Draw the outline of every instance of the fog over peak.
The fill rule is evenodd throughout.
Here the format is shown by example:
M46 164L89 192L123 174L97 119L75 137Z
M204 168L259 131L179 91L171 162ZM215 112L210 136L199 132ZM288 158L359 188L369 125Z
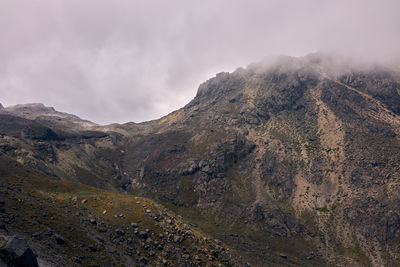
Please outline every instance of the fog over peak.
M158 118L184 105L194 97L200 83L222 71L230 71L268 56L280 54L301 56L318 51L335 51L363 59L397 62L400 56L400 20L397 13L400 9L400 0L348 0L324 1L314 0L292 1L286 0L250 1L207 0L199 2L178 0L165 1L93 0L6 0L0 2L0 28L2 35L0 45L0 103L6 106L22 103L39 102L99 123L140 121Z

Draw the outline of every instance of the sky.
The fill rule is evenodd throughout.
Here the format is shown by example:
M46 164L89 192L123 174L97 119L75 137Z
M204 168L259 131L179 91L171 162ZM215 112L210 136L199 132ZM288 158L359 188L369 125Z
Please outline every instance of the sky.
M223 71L231 71L272 55L302 56L316 51L329 51L342 52L378 60L388 60L400 57L400 0L281 0L205 0L199 1L181 0L0 0L0 103L6 106L23 103L41 103L101 124L145 121L159 118L187 104L196 94L199 84Z

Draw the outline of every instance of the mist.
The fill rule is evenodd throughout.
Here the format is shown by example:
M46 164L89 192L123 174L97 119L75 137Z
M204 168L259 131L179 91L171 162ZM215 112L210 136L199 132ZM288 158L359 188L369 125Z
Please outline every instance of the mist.
M0 103L6 106L22 103L38 102L101 124L132 121L137 122L158 118L185 105L195 96L199 84L221 71L230 71L266 57L279 54L301 56L318 51L334 51L356 57L380 62L397 61L400 57L400 20L398 16L400 1L396 0L321 1L315 0L293 1L284 0L268 1L238 1L216 0L196 1L63 0L5 0L0 2Z

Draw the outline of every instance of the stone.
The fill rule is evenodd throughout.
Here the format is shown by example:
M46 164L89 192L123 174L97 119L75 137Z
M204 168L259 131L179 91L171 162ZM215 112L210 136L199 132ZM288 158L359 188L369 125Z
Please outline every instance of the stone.
M84 199L80 202L83 204L87 203L87 201L88 200Z
M136 228L138 228L138 224L137 223L133 223L132 221L131 226L131 227Z
M90 223L92 224L96 224L97 223L95 219L90 219Z
M99 230L97 231L103 233L108 231L107 230L107 229L103 227L100 227L96 230Z
M95 237L98 241L103 242L105 241L103 237L102 239L102 237L98 235Z
M26 240L17 236L12 236L9 240L4 250L5 254L6 262L8 262L10 266L22 266L37 267L38 265L37 259L31 248L29 246Z
M115 232L116 234L121 235L125 235L125 232L124 231L120 229L116 229Z
M138 233L140 238L145 239L147 239L148 235L148 234L149 233L145 232L142 231Z
M64 244L66 243L64 238L60 235L58 234L54 234L54 239L56 243L60 245L60 244Z

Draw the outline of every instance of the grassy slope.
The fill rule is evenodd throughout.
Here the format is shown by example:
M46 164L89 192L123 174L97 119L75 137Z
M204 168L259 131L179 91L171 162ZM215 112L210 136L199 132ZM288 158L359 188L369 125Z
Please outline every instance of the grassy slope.
M0 234L5 236L17 233L32 241L32 247L41 260L52 264L63 265L77 265L76 258L85 266L94 264L107 265L130 265L140 263L146 259L150 265L156 265L165 259L170 266L198 263L205 266L217 266L221 263L225 265L236 261L227 248L206 236L193 226L186 225L180 217L148 199L119 194L72 182L54 180L29 170L22 169L20 165L1 156L0 165L0 200L4 201L1 207L6 215L1 217L1 222L5 224L6 230L0 230ZM137 223L141 232L148 228L151 241L142 239L134 232L131 222ZM65 244L57 244L54 240L54 234L61 235L65 240ZM185 237L181 243L173 241L175 235ZM107 228L107 233L98 232L97 228ZM115 229L125 231L124 235L116 234ZM91 223L89 219L96 219L96 224ZM77 197L77 201L72 201L73 197ZM159 244L163 244L163 249L159 248ZM160 219L154 220L155 215ZM152 212L145 212L148 208ZM86 203L81 202L85 199Z

